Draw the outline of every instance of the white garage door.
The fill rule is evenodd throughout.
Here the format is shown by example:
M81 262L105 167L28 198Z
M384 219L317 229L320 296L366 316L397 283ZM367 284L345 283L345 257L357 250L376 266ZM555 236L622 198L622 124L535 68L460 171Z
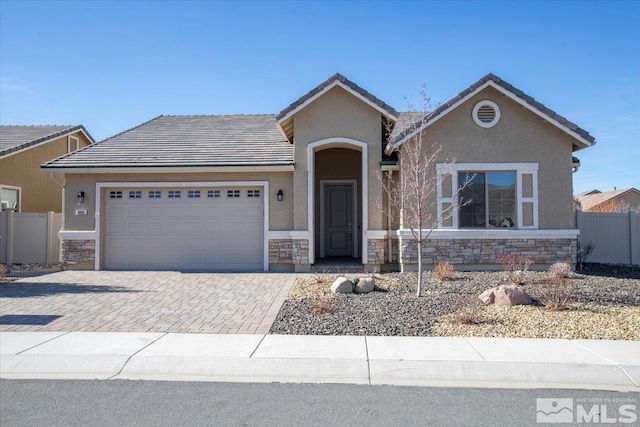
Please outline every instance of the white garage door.
M261 187L185 188L142 188L106 189L104 228L104 268L116 270L211 270L254 271L263 269L263 193Z

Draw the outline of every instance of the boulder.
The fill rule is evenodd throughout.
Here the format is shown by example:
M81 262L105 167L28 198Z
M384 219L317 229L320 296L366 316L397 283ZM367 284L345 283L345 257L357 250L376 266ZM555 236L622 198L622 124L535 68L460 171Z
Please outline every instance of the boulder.
M355 284L354 288L354 292L359 294L364 293L368 293L374 290L374 280L371 278L362 278Z
M480 294L479 298L486 304L505 305L509 306L514 305L528 305L532 304L532 298L524 291L522 287L514 285L500 285L500 286L489 289Z
M334 293L352 293L354 286L352 282L345 277L340 276L336 279L331 286L331 291Z
M494 304L495 300L495 289L498 289L496 288L491 288L486 290L479 295L479 299L486 305L489 305Z

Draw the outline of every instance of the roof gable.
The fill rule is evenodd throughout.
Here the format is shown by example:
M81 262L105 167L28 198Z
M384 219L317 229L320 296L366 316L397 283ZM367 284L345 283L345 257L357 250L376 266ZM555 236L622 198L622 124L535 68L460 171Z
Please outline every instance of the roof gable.
M410 124L398 132L394 132L395 138L391 140L387 148L388 153L398 147L407 140L413 137L421 130L433 124L478 93L488 87L492 87L571 136L582 144L577 149L584 148L595 144L595 138L586 131L515 87L490 72L469 87L444 103L434 110L425 114L418 120Z
M281 111L276 117L278 124L288 139L291 138L293 131L292 119L295 114L326 93L335 87L340 87L360 100L378 111L386 117L394 121L398 119L399 114L395 109L362 88L356 84L340 74L335 74Z
M0 125L0 157L12 153L70 134L80 131L84 134L91 143L95 142L93 138L82 125Z

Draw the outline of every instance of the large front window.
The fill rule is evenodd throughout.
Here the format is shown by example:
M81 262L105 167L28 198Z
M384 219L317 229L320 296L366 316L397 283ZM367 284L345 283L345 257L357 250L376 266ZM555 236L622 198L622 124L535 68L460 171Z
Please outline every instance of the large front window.
M459 228L472 228L517 227L516 202L516 171L499 171L487 172L465 171L458 173L458 183L460 187L467 185L459 192L460 206L458 211L459 217Z
M538 185L537 181L538 163L444 163L435 165L438 175L437 200L438 228L463 229L538 229Z

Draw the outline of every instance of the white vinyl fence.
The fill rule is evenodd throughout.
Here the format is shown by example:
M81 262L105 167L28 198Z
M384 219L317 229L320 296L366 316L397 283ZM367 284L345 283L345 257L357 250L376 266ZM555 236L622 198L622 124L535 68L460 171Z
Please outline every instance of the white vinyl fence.
M22 213L9 210L0 212L0 263L7 264L40 263L54 264L59 262L61 245L58 233L62 225L62 214L50 213Z
M585 212L578 211L576 219L580 233L578 240L582 247L589 243L595 244L595 248L585 261L612 264L640 265L640 213L635 212L621 213L607 213Z

